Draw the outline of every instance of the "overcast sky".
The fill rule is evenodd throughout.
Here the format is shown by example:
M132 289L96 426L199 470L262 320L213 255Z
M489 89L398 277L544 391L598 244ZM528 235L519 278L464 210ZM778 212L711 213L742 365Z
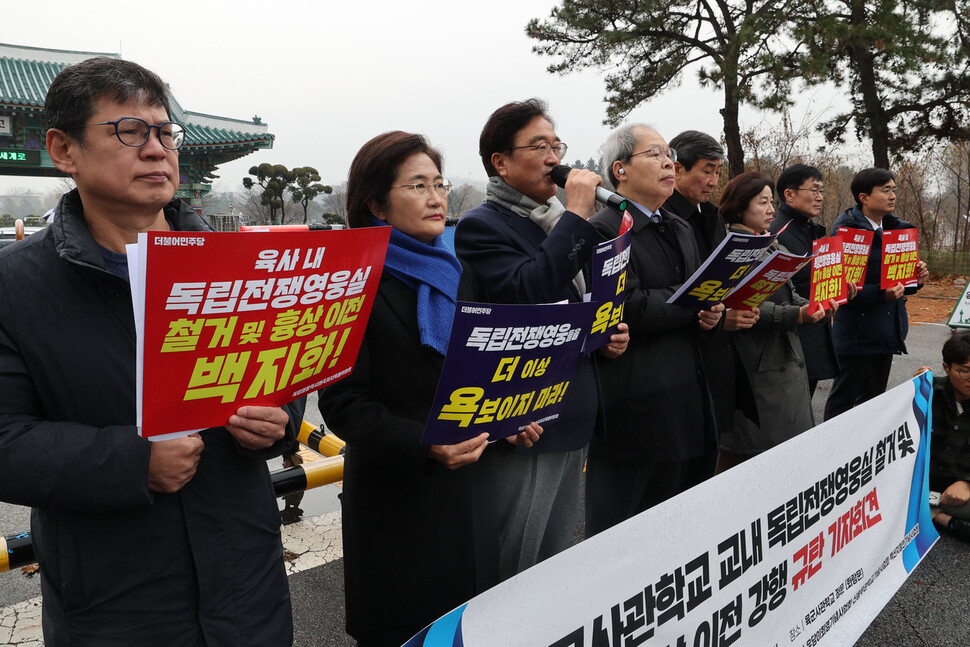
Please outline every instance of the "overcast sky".
M366 140L384 131L398 129L425 134L444 154L446 176L485 180L476 145L481 128L491 111L508 101L536 96L548 100L561 139L569 145L567 161L594 157L610 130L602 124L605 114L603 79L595 70L556 77L545 71L551 59L533 54L523 28L531 17L547 17L557 0L496 0L476 3L436 0L387 0L295 1L206 0L185 4L60 0L15 3L18 29L7 29L2 39L10 44L99 52L115 52L160 74L185 110L243 119L259 115L276 137L273 149L254 153L219 168L215 190L237 190L250 167L264 162L317 167L325 183L343 183L354 154ZM699 88L693 73L681 79L680 87L638 108L629 119L653 124L668 139L690 127L721 137L720 94ZM0 192L18 185L40 190L52 185L15 177L0 177ZM743 127L755 126L766 117L750 110L743 112ZM822 110L818 98L807 97L800 109Z

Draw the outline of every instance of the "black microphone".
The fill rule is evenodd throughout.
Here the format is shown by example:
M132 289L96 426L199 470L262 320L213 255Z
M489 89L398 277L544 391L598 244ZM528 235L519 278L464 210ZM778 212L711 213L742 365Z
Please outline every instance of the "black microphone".
M628 200L615 193L608 190L601 186L596 186L596 199L605 203L621 212L627 210ZM551 178L560 188L565 188L566 181L569 174L574 168L564 165L556 165L549 174Z

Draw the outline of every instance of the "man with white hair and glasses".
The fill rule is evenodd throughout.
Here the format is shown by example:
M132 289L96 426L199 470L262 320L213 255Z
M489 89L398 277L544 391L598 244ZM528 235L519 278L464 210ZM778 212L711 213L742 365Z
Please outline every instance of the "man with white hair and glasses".
M679 493L712 475L715 450L714 424L708 388L699 357L699 336L718 327L724 307L721 303L700 312L665 302L701 264L692 228L684 220L661 207L674 191L676 153L652 127L632 123L612 133L602 148L605 180L632 203L628 209L633 218L633 237L626 283L624 321L629 325L631 340L626 353L616 358L598 359L603 385L605 424L591 440L587 469L586 512L588 536L600 532ZM606 239L618 235L623 214L608 206L590 220Z

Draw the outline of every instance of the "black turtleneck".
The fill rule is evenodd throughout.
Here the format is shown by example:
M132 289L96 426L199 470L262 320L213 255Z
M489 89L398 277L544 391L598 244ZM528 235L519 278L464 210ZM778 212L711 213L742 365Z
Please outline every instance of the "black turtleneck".
M672 195L668 198L662 207L688 222L694 231L700 258L702 262L711 254L714 249L726 236L726 227L715 206L709 201L696 206L675 189Z

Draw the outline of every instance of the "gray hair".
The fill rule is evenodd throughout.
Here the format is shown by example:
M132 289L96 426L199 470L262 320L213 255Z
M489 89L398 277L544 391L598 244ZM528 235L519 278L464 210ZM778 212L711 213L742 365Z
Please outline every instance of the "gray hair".
M602 147L601 172L605 185L610 189L615 189L618 183L612 169L614 161L629 162L637 144L639 130L655 130L652 126L641 123L631 123L623 126L611 133Z
M695 130L688 130L679 134L669 142L669 146L677 151L678 161L688 172L701 159L724 160L724 152L718 141L709 135Z

